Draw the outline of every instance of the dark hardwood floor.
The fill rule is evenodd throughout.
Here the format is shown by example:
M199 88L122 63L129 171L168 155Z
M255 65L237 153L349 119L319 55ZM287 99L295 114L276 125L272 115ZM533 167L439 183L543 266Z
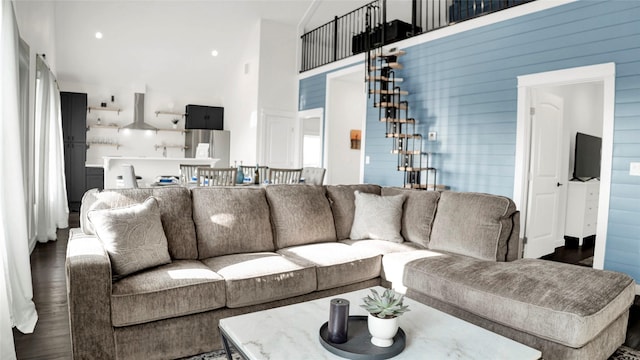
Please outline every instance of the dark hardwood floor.
M25 335L14 329L14 340L18 359L71 359L71 345L68 319L65 278L65 258L68 236L68 229L60 229L58 233L58 240L54 242L38 243L31 256L31 263L34 298L39 318L34 333ZM555 253L544 257L549 260L576 264L581 260L593 255L593 247L568 248L562 247L557 249ZM631 308L626 342L624 344L640 351L640 301L636 295L635 305ZM70 228L79 227L79 220L78 213L71 213L69 221Z

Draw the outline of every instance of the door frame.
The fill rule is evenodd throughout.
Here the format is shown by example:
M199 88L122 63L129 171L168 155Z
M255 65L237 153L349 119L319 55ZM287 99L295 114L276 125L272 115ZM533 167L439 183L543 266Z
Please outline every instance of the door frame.
M332 105L330 100L332 93L331 91L332 87L331 85L332 81L337 80L341 77L354 74L359 72L363 73L362 91L364 92L364 99L363 103L359 105L365 109L361 123L361 148L359 166L359 182L363 184L364 178L365 155L366 143L366 136L367 102L367 95L365 91L365 84L364 79L365 69L365 65L359 62L358 64L341 69L330 73L326 75L325 113L324 122L325 144L324 142L325 151L323 154L325 161L325 167L327 170L326 179L331 180L331 172L328 165L328 157L329 137L332 120L330 117ZM353 106L358 106L357 104Z
M529 162L531 146L531 120L529 114L529 109L531 105L531 89L537 87L559 86L583 83L598 82L603 82L603 119L602 152L600 186L596 239L593 268L603 269L604 263L607 235L612 165L615 95L615 62L607 63L552 71L518 76L517 122L514 185L513 199L521 213L521 219L526 219L528 203ZM526 223L520 225L520 238L524 238Z
M324 108L313 108L315 109L302 110L298 112L297 126L298 132L297 131L298 145L299 161L298 163L299 167L302 167L303 157L303 121L308 118L320 118L321 123L320 130L320 135L322 147L322 156L321 161L322 167L326 168L326 155L325 132L325 127Z

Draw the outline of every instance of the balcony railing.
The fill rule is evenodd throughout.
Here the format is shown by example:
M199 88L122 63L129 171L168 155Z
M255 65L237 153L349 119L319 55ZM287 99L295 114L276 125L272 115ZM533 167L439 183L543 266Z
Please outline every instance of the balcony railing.
M410 4L411 8L402 13L395 8L388 12L386 0L376 0L342 16L337 16L331 21L302 35L301 72L343 59L355 54L405 39L412 36L442 28L456 23L528 2L534 0L415 0L410 3L401 2L404 4ZM388 14L398 15L398 18L387 22Z

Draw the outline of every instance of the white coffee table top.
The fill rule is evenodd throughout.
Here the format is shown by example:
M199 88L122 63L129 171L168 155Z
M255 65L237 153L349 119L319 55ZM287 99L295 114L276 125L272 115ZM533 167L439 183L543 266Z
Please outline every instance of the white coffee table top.
M344 298L350 301L350 315L367 315L366 311L359 306L366 295L371 292L367 289L282 307L221 319L219 325L224 331L229 339L251 359L342 359L323 348L319 340L319 328L329 319L329 303L332 298ZM405 331L407 338L406 346L403 352L393 359L414 359L427 357L431 359L541 359L541 352L437 310L405 297L405 304L409 305L411 311L400 317L400 327ZM381 292L383 288L375 287Z

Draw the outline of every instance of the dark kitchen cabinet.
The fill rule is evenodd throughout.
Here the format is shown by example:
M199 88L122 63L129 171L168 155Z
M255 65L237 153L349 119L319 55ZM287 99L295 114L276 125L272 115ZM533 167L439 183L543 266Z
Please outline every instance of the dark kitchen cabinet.
M64 142L79 142L86 143L86 125L87 103L87 94L81 93L61 92L61 108L62 116L63 136Z
M96 188L102 190L104 186L104 169L100 167L86 167L86 189L92 189Z
M87 95L82 93L61 92L61 106L65 159L65 168L66 186L69 209L72 211L79 211L82 197L87 188L86 185L86 172L85 168L86 154L86 129Z

